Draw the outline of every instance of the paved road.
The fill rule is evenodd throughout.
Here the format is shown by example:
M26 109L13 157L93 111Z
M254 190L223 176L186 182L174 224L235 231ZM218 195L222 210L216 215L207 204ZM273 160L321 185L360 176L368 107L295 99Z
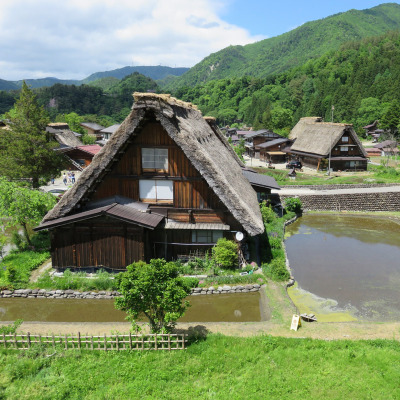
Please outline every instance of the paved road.
M278 190L273 189L272 192L281 195L329 195L346 194L369 193L379 193L400 192L400 185L396 186L379 187L365 188L355 188L341 189L337 189L329 190L331 189L321 190L314 190L310 188L296 188L295 186L292 188L285 188Z

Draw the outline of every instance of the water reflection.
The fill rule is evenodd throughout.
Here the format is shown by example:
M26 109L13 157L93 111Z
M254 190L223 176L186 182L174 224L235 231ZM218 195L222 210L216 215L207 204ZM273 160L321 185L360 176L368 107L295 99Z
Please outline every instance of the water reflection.
M335 299L338 303L338 307L345 309L354 308L358 311L354 314L359 317L377 320L400 320L400 222L385 218L347 215L312 215L305 215L288 228L289 237L286 241L286 247L292 270L296 280L301 288L322 298Z

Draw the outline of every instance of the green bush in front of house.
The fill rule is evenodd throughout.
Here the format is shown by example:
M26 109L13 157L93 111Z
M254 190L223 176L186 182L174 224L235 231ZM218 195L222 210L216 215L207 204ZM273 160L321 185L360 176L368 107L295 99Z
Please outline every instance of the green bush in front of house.
M212 258L215 262L220 268L234 269L238 267L238 247L236 243L225 238L220 238L215 245L212 250Z
M281 258L277 258L272 260L269 264L263 264L262 267L263 272L266 276L275 281L286 281L290 278L290 274L286 266L286 264L285 259Z
M298 198L288 198L286 199L285 200L285 209L290 212L293 212L297 214L300 214L302 209L302 204L300 199Z

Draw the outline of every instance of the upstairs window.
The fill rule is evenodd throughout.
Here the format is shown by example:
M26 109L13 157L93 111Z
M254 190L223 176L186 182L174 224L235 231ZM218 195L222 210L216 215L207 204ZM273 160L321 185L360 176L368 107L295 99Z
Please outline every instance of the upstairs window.
M341 152L347 152L349 150L348 146L341 146Z
M344 143L348 143L349 141L349 137L347 136L342 136L342 142Z
M168 172L168 149L152 148L141 148L142 160L142 168L144 172Z
M173 181L157 180L139 180L139 194L140 200L144 202L169 204L173 203Z

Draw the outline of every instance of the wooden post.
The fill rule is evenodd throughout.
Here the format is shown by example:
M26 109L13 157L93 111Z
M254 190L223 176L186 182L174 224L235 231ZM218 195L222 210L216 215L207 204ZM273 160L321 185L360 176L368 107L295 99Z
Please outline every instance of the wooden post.
M131 351L132 349L132 341L131 332L129 332L129 347Z
M119 339L118 334L115 336L116 340L116 350L119 351Z
M107 351L107 345L106 334L104 334L104 341L105 351Z
M81 349L81 341L80 332L78 332L78 347L80 351Z
M142 344L142 350L144 350L144 338L142 334L142 340L141 338Z
M52 341L53 347L55 350L55 343L54 332L52 335Z
M5 334L4 332L3 334L4 348L7 348L7 344Z
M42 340L40 333L39 336L39 344L41 344Z
M155 350L158 350L157 336L157 332L154 337L155 339Z
M27 334L27 340L28 348L32 347L31 346L30 333L29 331Z
M91 335L91 350L95 349L94 348L93 343L93 335Z
M321 160L321 158L318 159L317 173L319 170Z
M65 350L69 349L68 348L68 345L67 334L65 334Z
M18 348L16 336L16 333L14 333L14 342L15 348Z
M172 335L168 334L168 350L171 351L171 336Z

